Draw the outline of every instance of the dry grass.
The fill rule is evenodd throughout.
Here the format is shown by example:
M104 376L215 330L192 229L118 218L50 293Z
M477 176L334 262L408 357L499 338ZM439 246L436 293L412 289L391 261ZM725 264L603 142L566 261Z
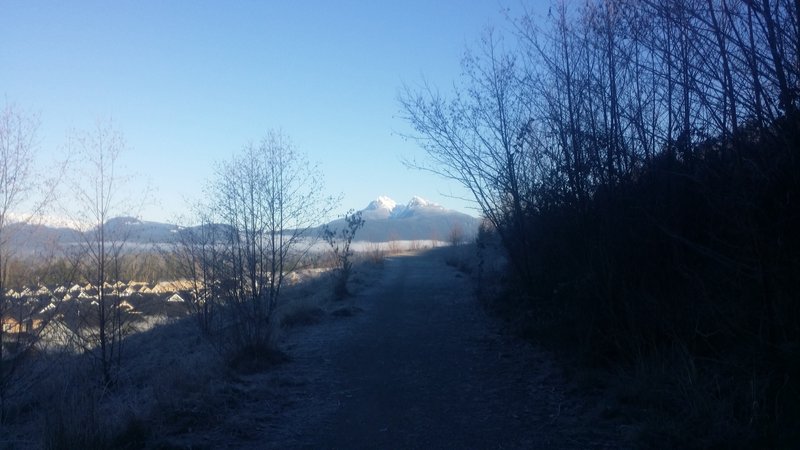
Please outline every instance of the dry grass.
M330 269L305 271L300 277L301 281L286 288L282 302L276 313L276 321L281 327L286 328L299 326L312 325L320 322L325 317L325 305L330 302L333 290L333 281Z
M316 324L322 321L325 315L325 311L320 307L312 303L307 303L303 302L303 304L296 304L284 311L280 321L281 327L286 328L311 325Z
M378 265L382 265L389 252L386 245L379 243L370 243L365 246L365 248L355 254L354 263L362 262Z

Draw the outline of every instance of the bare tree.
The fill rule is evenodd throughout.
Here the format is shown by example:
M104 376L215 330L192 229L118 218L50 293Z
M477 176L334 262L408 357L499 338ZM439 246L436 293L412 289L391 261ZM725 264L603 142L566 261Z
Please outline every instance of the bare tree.
M465 60L462 76L453 91L443 94L429 86L404 91L399 102L428 159L416 166L458 181L471 190L485 217L493 223L532 302L555 300L555 310L572 320L586 305L585 327L578 326L581 341L595 343L610 336L626 336L612 343L613 353L641 357L641 344L657 348L664 342L692 347L705 339L697 325L681 330L689 310L706 329L751 330L753 348L778 349L782 342L797 342L797 328L782 315L796 316L793 285L777 275L787 271L790 242L796 242L796 226L780 228L797 217L789 199L797 188L797 128L800 87L800 2L793 0L594 0L583 2L553 2L545 20L526 14L516 21L511 53L501 52L500 38L491 34ZM713 282L723 289L730 279L753 287L737 301L714 294ZM684 277L685 292L704 291L697 296L658 292L661 281ZM783 393L790 377L770 367L764 379L776 378ZM779 404L783 395L771 393L761 403ZM642 326L643 321L670 309L675 312ZM598 339L588 338L584 329L598 330ZM654 298L655 309L641 298ZM660 258L663 263L645 269ZM755 363L753 373L764 370Z
M24 317L14 316L10 300L6 295L9 266L12 256L12 250L9 246L9 234L8 225L12 220L11 214L20 204L26 200L33 190L32 169L34 153L36 148L36 133L38 126L38 119L32 116L27 116L8 104L0 112L0 425L5 420L7 389L17 365L10 359L17 355L6 352L6 346L11 345L9 332L14 332L16 338L15 347L19 346L19 339L23 334L21 329L13 329L12 322L22 323Z
M84 317L83 330L75 330L84 340L84 347L98 361L103 379L106 384L113 384L122 356L123 338L127 332L124 312L120 307L121 297L116 281L119 281L121 257L125 249L127 238L126 232L109 228L109 219L121 216L131 216L132 201L122 195L122 186L127 179L119 173L119 156L127 148L122 134L109 123L99 123L92 132L76 132L71 141L77 159L81 164L78 168L71 188L75 198L70 210L72 218L83 226L82 241L76 250L76 262L82 269L83 277L98 291L94 314Z
M458 182L470 191L483 213L497 228L506 247L512 253L512 260L519 275L524 278L531 271L522 253L514 251L528 246L527 242L517 245L512 244L512 236L518 236L524 240L524 217L533 200L525 195L529 186L541 181L538 170L546 157L539 147L529 147L534 153L526 153L524 139L534 139L534 133L525 133L531 126L531 111L525 87L525 76L515 55L504 51L502 39L491 30L484 35L477 53L468 53L461 63L464 74L463 83L450 99L445 98L433 87L425 85L418 92L406 86L399 98L405 118L415 130L415 134L408 136L425 148L428 159L420 162L408 161L411 167L432 172Z
M197 319L201 331L206 335L212 335L220 291L220 280L224 277L222 260L225 250L223 246L223 240L225 236L223 226L213 223L209 211L201 206L197 206L196 211L197 223L184 227L179 231L177 246L173 249L174 255L173 259L179 274L191 282L191 293L189 301L192 312Z
M210 190L213 197L213 213L216 221L228 227L222 263L216 269L222 278L218 283L228 311L234 314L232 326L236 332L231 334L236 352L257 358L270 349L273 330L271 321L280 298L285 276L296 268L311 246L308 231L328 216L336 201L323 194L323 179L318 168L308 162L305 156L295 150L288 138L279 132L271 132L257 145L249 145L239 154L219 166L216 179Z
M48 315L40 314L38 318L33 317L35 310L8 295L11 280L27 278L35 273L34 267L48 266L52 261L52 254L39 255L36 264L26 264L25 259L32 255L19 255L15 252L29 235L25 233L18 233L20 227L34 226L52 197L57 182L37 172L34 162L38 148L37 135L39 121L36 115L26 113L14 105L6 103L0 111L0 425L6 420L7 404L12 383L20 381L18 375L19 365L28 352L38 341Z
M455 247L461 246L467 242L466 234L463 227L460 223L455 223L451 228L448 236L448 240L451 245Z
M322 236L331 248L333 254L337 276L335 283L334 292L337 298L345 298L348 294L347 284L352 271L352 262L351 258L353 254L351 247L352 242L356 234L365 224L361 211L355 212L351 209L345 215L343 219L343 227L339 229L332 228L328 225L323 226Z

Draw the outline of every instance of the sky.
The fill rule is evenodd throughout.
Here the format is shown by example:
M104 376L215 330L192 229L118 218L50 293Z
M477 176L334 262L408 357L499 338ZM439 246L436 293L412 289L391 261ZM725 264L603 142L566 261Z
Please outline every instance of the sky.
M397 95L403 84L415 85L425 79L446 91L460 75L460 60L467 48L476 43L487 26L507 27L504 10L508 6L497 0L311 1L75 1L0 0L0 104L9 103L40 117L37 151L44 163L60 159L72 130L90 130L100 121L110 121L125 136L126 147L120 157L120 166L129 176L124 189L130 197L151 188L151 199L138 213L145 220L174 221L188 213L188 205L203 197L202 189L213 176L215 166L251 142L257 142L271 130L280 130L291 138L296 148L321 166L328 193L343 196L336 213L362 208L382 194L404 204L414 195L475 216L474 204L452 197L469 197L469 193L456 183L426 172L405 168L403 158L424 158L424 150L401 136L411 131L401 116Z

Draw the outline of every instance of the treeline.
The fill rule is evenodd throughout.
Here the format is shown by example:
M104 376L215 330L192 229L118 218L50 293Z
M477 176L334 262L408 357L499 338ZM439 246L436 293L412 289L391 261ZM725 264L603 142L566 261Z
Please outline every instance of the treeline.
M457 180L470 189L507 250L517 285L525 295L515 296L533 331L601 367L622 367L646 377L661 374L650 389L667 391L649 406L668 414L672 420L653 429L661 444L704 447L716 445L784 447L800 441L795 425L800 417L800 258L800 115L798 109L800 66L800 4L787 0L684 0L667 2L593 0L568 7L563 1L551 7L545 19L528 12L510 22L510 33L487 32L477 48L463 59L463 76L453 95L446 98L431 86L408 87L399 99L419 141L441 175Z
M123 286L130 281L174 281L180 294L174 304L197 318L199 337L206 338L231 367L244 370L260 369L286 357L277 349L277 339L282 323L278 313L294 271L316 261L317 255L308 256L316 236L314 227L328 217L339 199L325 195L322 172L280 132L270 132L257 144L249 144L227 160L219 162L186 226L178 228L174 245L141 246L134 241L133 228L120 225L119 218L129 217L148 200L144 197L128 200L122 187L130 178L119 171L118 157L127 148L122 134L109 123L99 123L95 130L71 132L67 159L81 164L63 164L61 171L79 174L62 185L39 175L35 162L38 119L9 104L0 109L0 323L0 428L18 423L40 404L44 390L29 388L38 366L59 357L75 361L75 374L84 373L86 380L75 380L77 391L93 393L91 415L108 393L127 388L124 368L132 355L127 346L129 336L152 328L173 307L164 302L160 311L146 304L138 291L130 292ZM19 225L34 227L47 210L63 211L69 220L84 227L68 245L46 245L24 249L31 234ZM95 417L78 417L92 420L90 428L64 426L46 434L63 443L58 448L97 448L116 447L105 442L111 433L96 426ZM345 289L349 270L349 243L357 227L349 234L328 236L328 242L335 250L344 238L347 242L340 256L342 282ZM86 287L78 295L63 292L74 283ZM32 204L34 212L22 216L19 211ZM65 419L59 412L54 419L63 424ZM32 290L36 296L20 294Z

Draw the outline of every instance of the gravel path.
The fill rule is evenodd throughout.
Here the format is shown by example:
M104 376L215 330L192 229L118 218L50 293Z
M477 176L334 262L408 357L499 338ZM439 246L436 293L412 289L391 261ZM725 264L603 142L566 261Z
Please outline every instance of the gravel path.
M353 449L358 448L542 448L553 449L620 448L618 433L611 426L595 420L585 400L569 398L567 386L559 369L547 354L502 332L497 323L487 317L475 300L466 276L445 265L441 252L435 251L419 255L392 257L386 261L382 279L353 299L352 304L363 310L352 317L333 319L311 327L298 329L287 335L284 344L293 360L259 381L283 384L279 394L269 400L273 416L249 446L256 447Z

